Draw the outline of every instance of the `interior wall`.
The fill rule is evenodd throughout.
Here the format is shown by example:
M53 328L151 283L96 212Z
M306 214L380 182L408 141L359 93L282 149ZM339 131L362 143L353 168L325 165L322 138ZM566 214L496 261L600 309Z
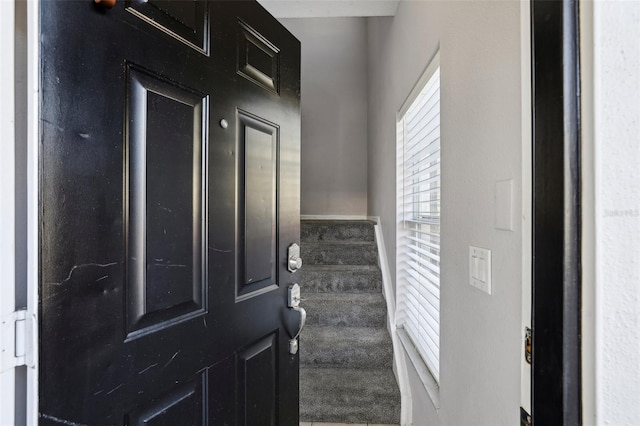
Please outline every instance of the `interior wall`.
M367 64L366 18L304 18L300 19L281 19L282 23L301 41L302 49L301 113L302 117L301 168L301 215L351 215L364 216L367 212Z
M413 424L421 426L443 424L505 425L519 423L521 342L522 244L520 207L522 181L521 84L531 84L521 81L521 23L519 2L469 1L435 2L401 1L395 18L370 18L368 26L369 88L368 214L381 217L392 274L395 282L395 179L396 175L395 126L396 114L436 51L440 49L441 71L442 248L441 257L441 325L440 386L436 392L439 402L433 402L407 359L413 398ZM468 252L470 244L492 250L493 294L489 295L469 285ZM495 226L494 186L496 181L513 179L513 231L497 230Z
M593 144L587 146L594 161L594 168L587 171L589 181L595 183L586 190L595 194L584 207L594 219L595 243L595 279L585 281L595 285L593 298L595 306L586 306L595 318L595 381L588 382L595 390L596 405L595 418L588 418L586 424L609 424L614 425L637 424L640 417L640 367L640 248L640 96L640 2L619 1L593 2L593 29L592 46L593 74L583 84L592 92ZM590 271L592 264L586 264Z

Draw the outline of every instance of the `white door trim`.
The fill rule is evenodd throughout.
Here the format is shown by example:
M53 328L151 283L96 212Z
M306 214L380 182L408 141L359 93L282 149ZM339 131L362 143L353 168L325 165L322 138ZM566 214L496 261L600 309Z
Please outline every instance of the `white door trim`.
M0 206L0 295L0 318L5 318L15 310L15 73L15 2L0 2L0 66L0 127L3 136L0 142L0 198L3 202ZM10 369L0 373L0 424L11 425L15 423L15 369ZM6 342L1 342L3 350L10 347Z
M39 109L40 103L40 51L39 0L28 0L27 9L27 119L28 126L27 133L27 253L27 309L38 324L39 253L39 173L40 167L39 162L40 132L39 121L40 113ZM38 368L39 344L37 344L33 356L33 366L27 370L27 409L26 422L28 426L38 424ZM35 326L33 340L39 342L38 334L38 327Z
M522 0L520 4L521 30L521 124L522 144L521 167L521 232L522 252L521 263L522 305L521 328L521 343L522 351L520 356L521 372L521 407L531 414L531 365L526 362L524 356L524 347L525 327L531 328L532 300L532 192L533 185L532 154L532 94L531 53L531 5L529 0Z
M38 235L39 199L39 6L38 0L28 0L26 4L26 23L22 14L16 14L17 4L25 0L0 0L0 94L0 130L2 137L0 144L0 198L0 282L0 316L4 317L19 308L25 308L23 299L17 307L16 294L16 285L27 285L27 313L37 320L38 304L38 291L39 239ZM26 386L26 397L18 397L17 393L15 368L0 373L0 424L13 425L22 418L28 426L38 424L38 400L37 335L33 335L31 342L35 342L31 366L27 368L26 381L20 387ZM28 68L17 72L26 73L26 99L21 99L20 105L26 105L27 110L16 110L16 96L25 96L16 92L16 64L26 62ZM25 217L16 217L16 204L17 194L27 199L26 235L16 227L17 220L24 221ZM26 242L26 262L16 262L17 256L25 256L16 252L18 240ZM26 160L16 155L16 147L25 143L27 152ZM16 43L19 34L24 34L26 24L26 47ZM27 129L26 140L16 140L25 136L16 130L16 124ZM17 185L17 172L27 176L27 182ZM15 270L17 265L26 265L26 270ZM17 276L26 277L26 282L22 279L17 283Z

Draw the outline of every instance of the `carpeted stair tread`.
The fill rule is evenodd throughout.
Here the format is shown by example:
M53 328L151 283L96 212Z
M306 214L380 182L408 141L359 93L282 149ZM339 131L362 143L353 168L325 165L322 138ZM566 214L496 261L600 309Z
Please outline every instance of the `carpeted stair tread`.
M400 423L400 397L395 377L391 369L373 370L362 370L322 368L301 368L300 373L301 378L300 391L300 401L301 421L353 423Z
M306 265L378 265L378 254L375 242L304 242L301 247L301 254Z
M334 292L357 293L380 293L382 288L382 278L380 268L376 265L305 265L301 272L301 281L303 284L303 292Z
M385 328L360 327L329 327L307 326L300 341L302 349L300 355L300 365L309 368L357 368L361 369L384 368L392 369L393 355L391 339Z
M305 242L320 241L369 241L373 242L375 238L374 223L367 221L339 221L305 220L301 222L301 241Z
M307 312L307 325L358 327L384 327L386 323L386 303L381 293L303 293L303 305Z

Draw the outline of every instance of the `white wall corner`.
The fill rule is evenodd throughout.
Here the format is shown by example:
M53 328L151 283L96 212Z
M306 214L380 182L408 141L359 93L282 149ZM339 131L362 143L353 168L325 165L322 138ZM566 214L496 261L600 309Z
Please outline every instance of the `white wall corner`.
M409 384L408 371L404 354L404 350L398 335L395 322L395 313L396 309L395 298L389 266L381 223L380 216L369 216L367 219L375 223L375 237L378 248L379 266L381 270L383 295L386 301L387 309L387 328L392 340L393 350L393 371L396 377L401 395L401 425L408 426L412 425L412 400L411 389Z

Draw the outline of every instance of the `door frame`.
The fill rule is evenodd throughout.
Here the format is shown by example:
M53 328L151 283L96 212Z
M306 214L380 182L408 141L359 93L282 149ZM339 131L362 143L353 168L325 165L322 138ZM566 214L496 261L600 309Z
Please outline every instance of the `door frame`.
M533 147L534 169L533 194L535 211L553 207L539 197L544 184L555 184L557 176L577 194L577 201L566 221L554 221L571 235L567 252L549 251L546 255L568 260L561 275L556 273L553 282L574 296L573 301L563 299L561 303L549 303L545 306L544 296L549 297L555 292L551 282L544 284L534 271L532 290L532 318L534 327L540 327L540 321L548 309L559 335L571 340L557 342L541 333L534 335L534 358L531 387L534 419L543 417L541 413L554 407L547 387L560 385L567 402L557 414L560 420L581 419L581 397L580 380L563 384L566 374L573 373L580 378L580 243L579 168L572 170L564 166L541 176L534 150L544 148L550 142L534 136ZM38 244L38 137L39 55L38 32L39 4L37 0L27 0L27 52L14 52L15 23L13 14L0 14L0 26L6 35L1 41L0 58L10 66L1 71L3 93L13 93L15 79L12 70L16 54L27 54L27 165L27 192L28 208L27 231L27 309L37 316ZM575 94L579 85L577 5L576 1L548 2L532 0L531 21L532 36L536 29L540 31L544 22L533 9L545 2L555 17L564 17L565 25L543 36L551 42L556 41L558 48L572 60L572 65L556 81L554 90L568 90ZM567 101L562 117L574 117L572 133L565 139L563 126L556 126L555 130L563 142L556 148L556 154L561 155L566 147L575 166L580 159L580 147L578 114L579 100L577 95ZM37 351L34 355L35 368L29 368L26 380L27 424L37 424L38 381ZM14 140L14 95L9 95L0 100L0 127L6 140ZM16 286L12 268L15 253L2 246L2 270L7 278L0 280L0 292L5 295L14 295ZM9 387L1 386L0 413L7 417L0 417L0 423L8 418L13 419L16 413L14 401L16 388L14 379L7 380ZM11 145L8 150L2 149L0 172L4 182L15 182L15 154ZM554 368L556 379L553 384L540 381L541 359L550 355L558 357L564 362ZM14 218L15 198L10 197L1 212L3 216ZM541 256L545 255L542 247L534 246L533 253L537 261L533 268L540 268L544 261ZM14 233L15 225L12 221L0 221L0 228L3 233ZM533 239L545 232L534 216ZM541 114L535 115L536 106L540 105L534 89L532 103L534 109L534 129ZM532 39L532 62L543 53L538 42L538 49ZM540 82L536 85L536 77L542 70L534 70L533 85L541 89ZM13 11L15 1L2 4ZM564 281L565 271L572 278L570 284ZM13 297L5 297L3 301L11 300L13 305ZM7 307L3 305L0 308L3 314ZM0 374L1 381L7 379Z
M522 138L521 161L521 187L520 214L522 218L521 245L521 286L522 290L521 303L522 307L520 329L522 342L526 337L526 330L531 328L532 312L532 212L533 193L532 180L533 175L532 166L532 76L531 9L530 0L522 0L520 4L520 30L521 98L521 132ZM520 359L520 407L531 414L531 383L532 373L531 366L522 355Z
M534 424L582 424L581 317L581 158L579 24L579 5L577 0L548 1L544 0L531 0L532 53L533 163L533 208L532 309L533 344L532 385L532 415Z
M15 204L15 127L14 123L15 111L15 19L15 4L11 2L0 3L0 39L5 41L0 49L0 60L5 66L0 69L0 91L5 95L0 98L0 127L5 140L0 146L0 178L4 184L0 188L0 199L4 200L4 206L0 211L0 292L4 295L0 300L0 318L10 315L15 309ZM15 368L0 373L0 424L13 424L15 420L13 406L15 406Z
M0 148L0 175L4 184L1 196L7 201L0 209L0 233L9 237L0 240L0 270L2 274L0 281L0 294L5 295L0 301L0 314L4 315L18 308L26 308L28 315L37 325L39 262L39 143L39 0L11 0L0 3L4 13L0 13L0 30L4 35L0 40L0 59L5 66L1 70L0 87L5 95L0 100L0 127L2 131L4 142ZM38 340L38 331L35 327L27 333L28 365L0 375L0 424L38 424L38 350L32 344ZM26 76L24 81L18 83L16 77L17 72ZM18 93L16 89L19 83L27 88ZM17 216L17 210L24 215L26 209L26 219ZM14 148L19 145L23 147L20 153ZM18 197L26 206L19 207ZM17 246L22 246L22 253L17 250ZM21 226L15 225L22 220ZM16 131L19 126L22 130Z

